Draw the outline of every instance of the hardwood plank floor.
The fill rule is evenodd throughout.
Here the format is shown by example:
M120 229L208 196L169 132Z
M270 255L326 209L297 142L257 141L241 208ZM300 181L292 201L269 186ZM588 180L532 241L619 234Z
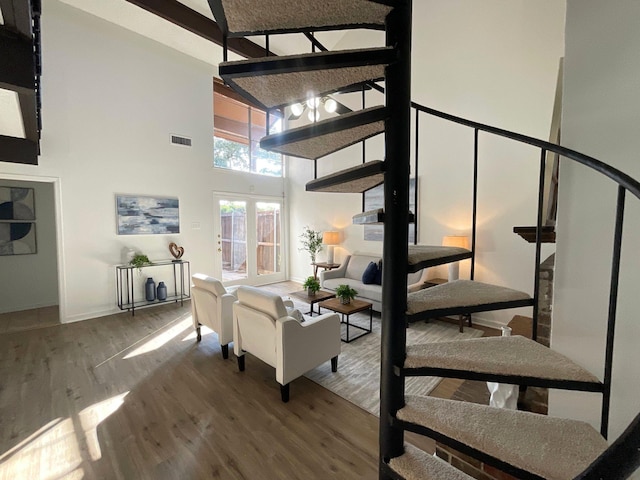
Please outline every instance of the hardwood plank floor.
M106 478L123 479L197 479L201 478L244 479L377 478L377 418L304 378L292 382L290 403L283 405L272 368L249 355L244 373L238 372L234 355L224 361L214 335L204 335L201 344L195 342L188 304L181 308L170 305L141 310L133 317L126 313L70 324L0 335L0 479Z
M250 355L246 360L246 372L239 373L233 353L224 361L214 335L205 334L201 343L196 342L191 322L190 305L182 307L170 304L137 311L135 318L125 313L75 323L17 331L6 331L0 333L0 479L280 479L377 479L379 419L303 377L292 382L290 403L283 405L273 369ZM423 448L433 451L433 441L419 437L407 436ZM458 388L443 381L437 389L446 395ZM272 287L285 293L300 288L297 284Z

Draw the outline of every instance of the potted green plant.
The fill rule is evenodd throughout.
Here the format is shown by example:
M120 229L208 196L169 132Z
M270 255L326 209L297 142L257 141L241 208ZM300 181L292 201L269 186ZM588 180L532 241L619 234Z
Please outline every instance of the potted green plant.
M138 269L138 272L141 273L141 270L143 266L149 265L152 263L146 255L140 253L136 253L132 258L129 263L132 266Z
M335 292L337 297L340 299L342 304L349 304L351 301L358 293L356 290L345 284L342 284L337 287Z
M299 236L302 246L299 250L303 250L308 252L311 258L312 264L316 262L316 258L318 253L322 250L323 246L322 241L322 231L315 231L311 229L307 226L304 226L303 233Z
M303 284L303 288L307 290L307 294L311 296L316 294L320 289L320 285L319 281L316 277L312 276L309 276L305 281Z

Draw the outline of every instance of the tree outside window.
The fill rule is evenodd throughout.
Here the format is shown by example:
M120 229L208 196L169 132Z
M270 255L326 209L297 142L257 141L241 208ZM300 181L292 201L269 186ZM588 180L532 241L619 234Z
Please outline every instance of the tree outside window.
M270 123L269 133L276 133L282 130L282 118L279 112L272 112L268 117L265 111L246 103L238 98L232 98L231 93L225 94L224 87L216 86L214 93L214 166L238 171L249 172L273 176L282 176L282 155L264 150L259 147L260 139L267 135L267 116Z

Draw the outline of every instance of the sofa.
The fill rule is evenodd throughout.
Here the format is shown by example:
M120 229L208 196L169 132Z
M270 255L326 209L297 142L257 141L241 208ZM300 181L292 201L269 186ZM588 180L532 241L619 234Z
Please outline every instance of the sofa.
M363 274L371 262L379 265L381 261L381 257L373 254L363 254L357 253L346 257L339 268L321 272L320 275L320 283L323 290L330 291L335 291L338 286L342 284L346 284L355 289L359 293L355 298L372 303L373 309L379 312L382 310L382 285L374 283L367 284L363 283ZM408 292L413 292L422 289L426 280L426 268L415 273L408 274Z

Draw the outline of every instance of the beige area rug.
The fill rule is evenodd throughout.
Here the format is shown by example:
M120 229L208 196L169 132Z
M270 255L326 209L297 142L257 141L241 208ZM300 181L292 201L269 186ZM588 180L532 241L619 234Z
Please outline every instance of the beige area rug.
M373 332L349 343L343 343L336 373L331 372L329 362L305 374L306 377L375 415L379 415L379 396L381 319L379 313L373 312ZM433 319L430 323L418 322L411 324L407 332L407 344L419 344L482 337L482 331L467 327L460 334L458 325ZM427 395L441 382L441 377L412 377L406 379L406 394ZM350 322L368 327L369 313L359 313L350 316ZM308 311L308 305L294 300L295 306L303 312ZM350 327L350 336L356 336L360 331ZM342 324L342 336L346 339L346 326ZM325 308L321 313L328 313Z

